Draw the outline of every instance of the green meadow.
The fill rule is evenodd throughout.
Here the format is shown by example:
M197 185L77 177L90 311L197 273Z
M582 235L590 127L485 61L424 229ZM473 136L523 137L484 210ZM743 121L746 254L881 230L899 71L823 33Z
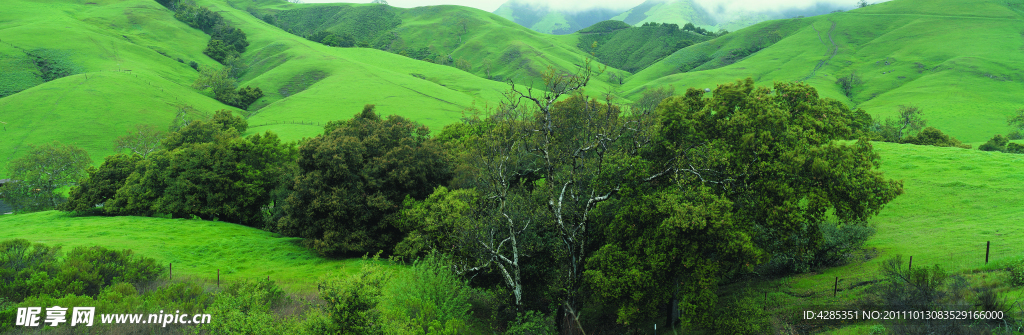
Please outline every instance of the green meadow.
M363 260L357 258L337 260L319 257L301 244L301 239L285 237L258 229L224 222L146 217L74 217L56 211L8 215L0 217L4 240L18 238L49 245L63 245L66 251L79 246L96 245L118 250L130 249L136 254L155 259L166 268L171 263L173 277L190 277L201 281L214 282L219 268L222 281L235 281L269 277L284 286L299 291L313 291L321 276L331 273L357 273Z

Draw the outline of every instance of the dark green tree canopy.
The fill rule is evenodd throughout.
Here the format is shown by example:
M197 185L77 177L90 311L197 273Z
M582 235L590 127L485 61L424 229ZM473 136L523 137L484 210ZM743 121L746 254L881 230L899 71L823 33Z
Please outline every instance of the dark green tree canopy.
M373 105L368 105L351 120L328 123L325 133L307 141L299 149L299 173L290 186L291 194L284 203L285 216L278 222L278 228L284 235L304 237L308 244L319 253L326 255L359 254L379 250L391 250L398 239L398 230L388 222L390 215L398 211L407 195L416 199L423 199L437 186L447 182L451 177L450 163L435 142L429 139L427 128L399 116L391 116L385 119L375 114Z
M62 188L72 186L87 175L86 170L91 164L91 160L85 150L72 145L66 145L57 141L39 146L32 145L26 155L10 162L8 168L12 182L5 184L3 194L5 201L18 210L26 210L31 211L58 208L66 199L58 190Z
M652 149L630 164L636 175L661 175L666 177L625 186L617 200L602 205L603 217L613 217L606 227L605 244L588 261L587 281L601 298L618 306L618 322L630 324L656 312L659 305L675 298L686 322L706 322L717 301L717 283L738 271L747 271L761 262L774 258L791 259L798 268L815 264L814 256L822 245L821 224L832 220L844 225L860 225L903 191L901 182L886 180L878 170L878 156L864 138L852 143L842 141L854 136L850 110L835 100L819 97L814 89L804 84L776 83L772 89L756 86L749 80L719 86L709 98L702 90L690 89L682 96L668 98L658 108L660 125ZM668 287L653 283L680 283Z
M172 149L158 152L139 164L136 170L118 191L113 201L104 209L109 213L125 215L147 215L155 213L167 213L175 217L186 218L194 215L207 220L214 219L254 226L263 226L262 208L271 203L271 191L277 186L278 178L286 169L286 165L294 161L295 153L292 145L282 144L277 136L270 132L263 135L258 134L245 138L238 138L236 128L217 128L217 133L211 136L212 140L203 142L186 142ZM190 127L208 127L202 124L219 124L199 121L191 124L182 131L188 131Z
M69 201L63 206L63 210L81 213L87 213L102 212L95 206L103 204L114 197L118 189L122 187L127 179L135 170L137 165L143 158L138 155L116 154L106 158L99 168L89 168L88 177L80 181L78 185L71 188Z
M214 142L220 139L236 137L247 129L248 125L246 120L233 115L229 110L218 110L210 121L198 120L193 121L176 132L172 133L165 138L162 143L166 150L172 150L188 144L192 144Z

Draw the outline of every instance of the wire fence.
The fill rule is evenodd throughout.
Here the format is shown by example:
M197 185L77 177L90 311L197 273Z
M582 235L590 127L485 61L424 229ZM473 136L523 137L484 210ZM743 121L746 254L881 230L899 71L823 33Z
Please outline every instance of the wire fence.
M281 125L285 124L294 125L319 126L327 125L326 123L315 121L310 121L294 120L292 121L285 121L269 122L248 126L251 128L266 126L275 125Z
M812 279L805 276L790 276L783 279L782 283L771 288L762 290L766 297L774 291L798 298L819 299L835 304L852 303L862 295L855 290L860 287L877 283L885 279L885 274L882 269L885 260L896 255L879 255L878 251L867 249L850 254L848 258L850 262L847 266L861 264L863 270L852 272L844 271L834 275L822 274L814 275ZM948 252L923 252L916 256L912 253L901 254L902 266L907 269L932 268L937 265L947 274L951 275L985 267L990 264L1011 266L1007 261L1015 262L1024 257L1024 243L1015 243L1002 240L1000 241L983 241L972 243L965 248ZM882 258L883 262L874 262L877 264L863 264L877 258Z

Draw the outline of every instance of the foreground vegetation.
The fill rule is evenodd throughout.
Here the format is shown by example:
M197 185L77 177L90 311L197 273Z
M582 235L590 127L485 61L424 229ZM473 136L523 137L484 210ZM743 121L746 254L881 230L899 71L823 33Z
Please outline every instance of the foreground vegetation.
M819 306L895 308L909 302L934 311L946 308L1007 312L1003 323L963 323L911 330L898 323L868 331L1007 332L1020 325L1021 239L1011 220L1020 215L1019 165L1024 114L1006 98L1018 89L1014 75L992 75L1021 61L1011 53L997 60L933 51L909 66L904 59L862 60L892 51L876 44L913 27L936 30L929 38L948 38L945 22L983 20L991 33L977 38L993 55L1017 45L998 38L1016 30L1020 4L978 1L970 10L948 1L923 9L898 1L822 17L769 22L722 37L695 27L652 24L628 29L610 22L573 36L531 34L470 10L450 6L403 11L384 5L302 5L271 1L110 1L100 4L54 3L63 13L41 9L36 2L16 0L26 5L0 14L0 30L20 32L0 45L6 80L0 88L0 110L5 126L3 177L13 179L0 192L19 214L0 218L0 230L47 245L8 240L8 252L38 251L46 261L28 267L5 255L3 312L33 304L103 303L126 312L172 303L217 315L221 322L202 327L201 332L422 333L645 332L654 324L685 332L744 333L823 331L833 327L801 321L795 309ZM61 29L53 21L105 32L105 37L54 50L29 34ZM938 106L927 87L949 82L951 76L989 88ZM120 275L91 262L105 254L127 264ZM957 118L950 108L972 103L986 110ZM775 84L763 88L753 79L718 85L749 72ZM574 63L587 54L637 74L588 62ZM832 47L824 56L806 50L811 39ZM890 87L878 76L912 70ZM161 282L165 263L174 264L175 282ZM70 260L87 278L56 270ZM74 248L63 258L51 248L54 242ZM212 282L218 272L232 280L220 290ZM981 262L982 242L993 251L990 263ZM134 254L91 248L133 248ZM138 109L122 119L104 115ZM374 25L345 25L353 17ZM105 102L114 91L126 97Z

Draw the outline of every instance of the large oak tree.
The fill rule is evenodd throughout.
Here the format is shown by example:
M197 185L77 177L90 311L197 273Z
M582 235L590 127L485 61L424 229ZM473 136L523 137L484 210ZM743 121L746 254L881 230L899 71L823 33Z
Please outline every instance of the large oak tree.
M324 133L307 141L299 148L298 173L289 187L291 193L283 203L285 216L279 220L277 228L285 235L302 237L317 252L324 255L360 254L380 250L391 250L400 238L398 229L391 224L391 215L399 210L406 196L418 199L425 199L435 187L448 181L451 176L450 164L438 145L428 137L428 128L399 116L380 117L374 111L374 105L368 105L351 120L332 122L327 125Z

